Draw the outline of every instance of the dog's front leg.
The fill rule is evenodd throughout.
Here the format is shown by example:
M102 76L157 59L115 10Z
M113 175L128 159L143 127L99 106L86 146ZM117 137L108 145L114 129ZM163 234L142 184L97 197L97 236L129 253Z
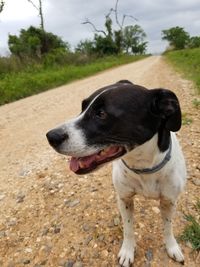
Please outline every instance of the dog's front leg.
M123 225L123 242L122 246L118 255L119 263L120 265L124 267L128 267L133 263L134 259L134 251L136 243L135 242L133 224L133 199L131 198L125 199L121 199L118 195L118 204L120 212L122 217Z
M164 225L164 240L165 242L168 255L176 261L183 263L184 263L184 257L178 244L174 236L173 232L172 223L172 219L175 212L176 207L176 203L165 198L161 198L160 203L161 213Z

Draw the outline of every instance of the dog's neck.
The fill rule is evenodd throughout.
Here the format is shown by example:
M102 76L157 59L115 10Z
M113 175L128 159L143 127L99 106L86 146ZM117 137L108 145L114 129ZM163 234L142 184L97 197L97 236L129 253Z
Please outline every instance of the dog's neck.
M158 143L158 134L156 134L149 140L142 145L139 146L135 148L123 156L123 159L130 168L140 169L151 168L159 164L164 158L167 152L167 149L164 153L159 150Z

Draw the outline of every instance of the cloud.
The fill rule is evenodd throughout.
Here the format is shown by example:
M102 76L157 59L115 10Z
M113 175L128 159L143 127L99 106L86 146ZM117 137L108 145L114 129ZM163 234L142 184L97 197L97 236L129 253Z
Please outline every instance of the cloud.
M127 24L137 23L142 26L148 37L149 45L148 52L162 52L166 47L167 43L161 40L161 30L176 26L181 26L192 35L199 35L200 21L199 13L200 9L200 0L145 0L141 1L131 0L120 0L118 6L119 16L121 19L123 14L131 14L139 20L136 22L130 19L125 20ZM82 39L91 38L93 37L93 32L91 26L80 24L87 18L88 18L95 23L96 27L102 29L104 26L104 20L105 16L111 8L115 6L115 0L109 1L89 0L85 1L81 0L61 0L57 1L53 0L43 0L43 6L46 30L54 33L60 36L74 46ZM8 33L17 34L21 28L26 28L31 25L39 26L40 21L36 11L27 0L20 0L16 1L10 0L6 0L5 10L1 13L0 18L1 35L0 40L0 49L6 46Z

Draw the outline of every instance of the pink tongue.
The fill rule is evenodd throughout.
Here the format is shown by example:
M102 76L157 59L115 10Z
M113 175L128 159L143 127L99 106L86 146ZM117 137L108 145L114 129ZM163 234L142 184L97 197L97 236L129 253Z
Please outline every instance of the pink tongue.
M116 153L118 152L119 148L117 147L110 147L106 152L104 155L98 155L98 153L88 156L80 158L72 157L70 163L70 168L73 172L77 172L77 171L82 168L79 165L79 163L82 163L84 165L84 169L86 169L90 167L92 163L96 162L97 163L102 161L103 160L112 156Z
M77 158L72 157L70 161L70 170L74 172L75 172L79 169L79 165L78 160Z
M83 163L85 168L89 167L91 164L91 163L95 161L96 157L97 154L93 154L95 155L87 156L82 158L78 158L72 157L70 163L70 168L73 172L77 172L80 169L79 162L82 162Z

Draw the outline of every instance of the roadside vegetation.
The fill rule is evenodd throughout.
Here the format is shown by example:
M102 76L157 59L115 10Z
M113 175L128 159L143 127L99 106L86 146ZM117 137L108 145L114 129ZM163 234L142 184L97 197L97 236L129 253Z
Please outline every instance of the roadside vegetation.
M194 49L186 49L182 50L172 51L165 53L165 57L174 65L176 69L180 71L184 74L186 78L191 80L195 83L197 90L198 94L200 94L200 48L196 48ZM194 105L199 106L199 101L197 98L194 103Z
M177 26L162 31L162 39L168 41L169 45L167 49L164 54L169 61L174 65L177 70L181 71L185 75L186 79L192 80L195 84L197 88L197 92L200 93L200 36L192 36L181 27ZM198 107L200 102L196 99L194 103L195 106Z
M50 65L42 64L36 64L31 66L27 66L26 69L19 71L9 73L1 74L0 85L0 105L14 101L49 89L67 83L76 79L80 79L112 67L131 62L144 58L144 56L118 55L120 56L107 56L103 58L91 59L88 60L81 57L72 55L75 59L76 63L65 64L61 65L57 64Z

